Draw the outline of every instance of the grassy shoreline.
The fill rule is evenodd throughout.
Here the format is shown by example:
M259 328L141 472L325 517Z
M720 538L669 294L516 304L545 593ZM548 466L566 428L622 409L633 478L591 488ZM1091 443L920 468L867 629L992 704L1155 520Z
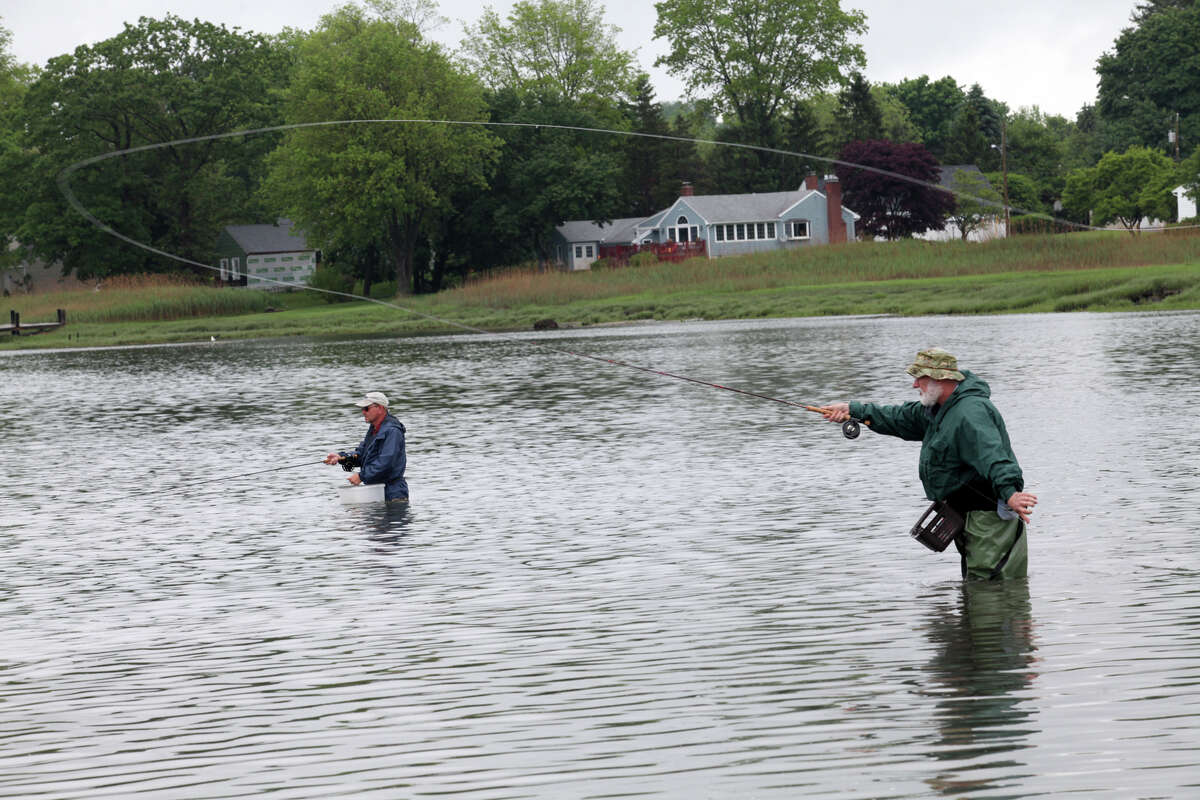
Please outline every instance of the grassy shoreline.
M1200 237L1078 234L1067 236L1023 237L982 244L904 242L855 244L749 256L577 273L507 270L435 295L394 298L393 307L362 301L329 304L313 291L276 294L181 284L157 277L110 281L99 292L91 289L4 298L26 323L53 319L55 307L68 310L68 326L35 336L0 336L0 350L149 344L248 338L398 336L459 332L466 328L493 331L529 330L538 320L553 319L563 328L642 320L723 319L874 314L913 316L923 315L1200 309Z

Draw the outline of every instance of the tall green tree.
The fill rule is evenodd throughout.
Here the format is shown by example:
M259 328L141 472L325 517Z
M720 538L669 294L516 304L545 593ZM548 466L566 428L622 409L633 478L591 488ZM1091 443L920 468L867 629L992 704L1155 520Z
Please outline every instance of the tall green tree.
M678 182L671 175L672 142L665 138L653 138L671 136L670 127L663 114L661 105L655 101L654 90L647 75L641 74L636 81L633 102L626 106L631 131L648 136L630 136L626 149L625 175L623 182L631 191L628 206L630 215L649 215L669 204L678 194Z
M485 7L479 21L466 29L467 36L462 43L462 50L476 72L493 91L512 90L560 100L612 102L629 94L636 79L634 55L617 47L616 38L621 29L604 22L604 7L594 0L517 0L506 19L502 20L493 8Z
M504 144L503 156L492 182L492 190L473 204L471 214L488 234L485 251L474 254L482 266L533 260L546 267L554 257L553 236L555 227L570 219L586 219L604 222L630 214L623 180L624 152L627 142L622 138L562 128L596 128L598 121L591 109L566 100L542 99L507 91L493 98L492 119L520 125L498 129Z
M18 178L26 169L33 155L22 141L23 120L21 110L26 92L35 72L32 67L19 63L11 52L11 32L0 25L0 269L20 261L22 253L11 246L17 242L16 233L24 207L22 189Z
M1200 2L1186 5L1167 4L1139 18L1135 25L1122 31L1111 50L1100 56L1096 70L1099 77L1098 111L1107 123L1109 148L1122 149L1135 144L1168 151L1169 132L1175 129L1177 115L1184 153L1200 141Z
M97 230L73 211L59 192L55 178L67 166L90 157L149 144L188 139L274 124L279 121L275 92L287 79L287 53L266 38L208 23L169 16L163 19L142 18L115 37L51 59L25 93L21 110L22 140L32 158L16 179L25 204L15 235L45 261L61 260L65 269L86 277L113 273L177 269L178 263L125 245ZM117 231L170 253L207 263L218 231L224 225L260 211L253 200L262 152L273 144L270 136L242 140L222 139L180 144L108 160L75 173L72 185L82 204Z
M1006 115L1008 110L1005 105L986 96L981 86L977 83L971 86L966 93L963 103L964 110L969 109L973 110L979 121L979 128L986 140L992 143L998 143L1000 139L1002 120Z
M871 85L860 72L854 72L849 82L839 93L837 106L834 112L834 123L829 132L830 141L839 149L851 141L874 140L884 138L882 111L872 92Z
M1178 171L1173 163L1160 152L1135 145L1122 154L1107 152L1094 167L1075 170L1067 178L1062 202L1070 211L1081 215L1091 212L1091 225L1102 226L1117 220L1130 232L1136 234L1145 218L1170 219L1173 200L1171 190L1177 185Z
M910 119L920 132L920 141L931 154L940 159L944 157L951 135L951 129L966 99L966 95L953 78L948 75L932 82L927 74L884 87L908 109Z
M263 193L302 228L313 245L332 252L368 252L372 242L393 267L399 293L414 291L414 254L419 241L451 210L451 198L465 187L483 190L499 149L498 140L482 126L427 123L363 124L307 127L291 130L268 159L270 171ZM487 120L483 92L476 80L456 67L440 46L424 41L412 24L400 18L375 16L358 6L346 5L323 17L316 30L300 44L294 79L285 94L285 117L293 124L352 119L417 119L467 122Z
M824 158L830 155L828 145L812 103L807 100L794 101L783 124L783 148L791 152L805 154L810 157L792 161L789 165L792 169L783 182L787 188L798 188L799 182L806 175L828 170L828 162Z
M765 144L773 126L793 101L843 82L846 74L865 65L862 47L850 40L866 31L865 15L858 10L843 11L838 0L783 0L771 4L753 0L661 0L655 3L658 16L653 35L668 40L670 51L655 62L683 80L690 96L710 95L716 111L735 120Z
M999 191L1003 188L1005 179L1007 179L1008 202L1012 214L1017 215L1030 213L1037 214L1044 214L1050 207L1043 198L1042 186L1028 175L1010 172L1006 176L1000 172L990 172L985 174L992 187Z
M982 130L980 119L976 109L971 106L965 106L952 128L944 156L945 162L949 164L966 165L974 165L986 169L991 168L993 157L991 151L992 144ZM1000 162L997 156L994 161Z
M1139 3L1131 15L1131 21L1140 22L1155 14L1174 9L1189 8L1194 4L1195 0L1148 0L1148 2Z

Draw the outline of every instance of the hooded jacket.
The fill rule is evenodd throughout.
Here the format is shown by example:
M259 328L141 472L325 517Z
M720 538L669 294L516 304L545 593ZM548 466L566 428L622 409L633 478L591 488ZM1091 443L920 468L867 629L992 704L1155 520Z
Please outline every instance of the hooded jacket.
M405 428L395 417L389 414L381 422L377 432L370 425L366 435L354 453L339 453L343 456L357 455L361 458L360 477L364 484L385 483L385 500L408 499L409 491L404 476L406 465Z
M1023 475L1011 447L1003 419L990 400L990 389L987 383L969 371L962 370L965 378L942 405L928 409L915 401L896 406L882 406L869 403L850 402L850 415L870 422L870 427L874 432L922 443L918 472L929 500L946 500L959 511L995 509L996 501L1006 501L1012 494L1024 488Z

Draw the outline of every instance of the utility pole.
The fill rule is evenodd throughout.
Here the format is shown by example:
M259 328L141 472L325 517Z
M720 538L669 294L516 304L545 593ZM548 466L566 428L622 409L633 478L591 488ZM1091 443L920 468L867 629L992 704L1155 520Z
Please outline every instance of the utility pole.
M1174 159L1177 164L1180 160L1180 132L1179 128L1180 122L1180 116L1178 112L1175 113L1175 127L1174 131L1169 133L1174 144Z
M1006 155L1006 118L1002 117L1001 124L1002 122L1001 134L1002 132L1001 147L1003 186L1003 197L1005 208L1005 239L1010 235L1010 219L1008 183Z

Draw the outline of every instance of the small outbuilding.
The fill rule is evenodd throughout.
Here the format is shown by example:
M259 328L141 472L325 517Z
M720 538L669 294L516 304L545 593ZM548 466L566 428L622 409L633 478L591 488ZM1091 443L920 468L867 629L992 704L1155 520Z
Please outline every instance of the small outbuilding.
M318 263L318 252L308 246L302 232L298 231L290 220L280 219L274 224L240 225L226 227L218 237L215 249L219 279L222 285L275 290L307 285Z

